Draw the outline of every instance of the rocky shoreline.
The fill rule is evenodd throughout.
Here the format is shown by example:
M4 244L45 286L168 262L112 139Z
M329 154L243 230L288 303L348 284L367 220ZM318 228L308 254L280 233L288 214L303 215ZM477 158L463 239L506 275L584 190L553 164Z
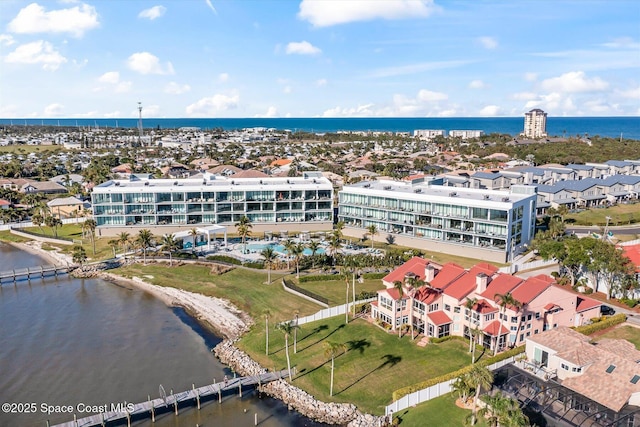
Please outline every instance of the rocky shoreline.
M285 403L290 409L295 410L301 414L318 422L337 425L344 425L348 427L378 427L387 425L388 418L381 416L375 416L363 413L353 404L339 403L327 403L318 400L308 393L290 384L284 380L278 380L260 386L258 390ZM233 341L224 340L213 349L214 354L219 358L221 362L230 367L241 375L255 375L268 372L248 355L236 347Z

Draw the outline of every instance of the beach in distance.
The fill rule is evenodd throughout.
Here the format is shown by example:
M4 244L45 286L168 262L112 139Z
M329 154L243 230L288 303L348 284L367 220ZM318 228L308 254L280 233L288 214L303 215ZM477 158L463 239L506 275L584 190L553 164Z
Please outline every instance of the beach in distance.
M347 131L413 132L418 129L459 130L482 130L485 134L498 133L517 136L523 131L524 117L492 117L474 118L470 117L450 118L268 118L143 118L143 129L175 129L183 127L195 127L205 130L220 128L227 130L261 127L283 130L312 132L317 133L332 133ZM595 136L640 140L640 117L635 116L613 117L559 117L549 116L547 120L547 132L550 137ZM0 119L0 125L29 126L43 125L48 126L70 126L110 128L137 128L138 118L103 118L25 119Z

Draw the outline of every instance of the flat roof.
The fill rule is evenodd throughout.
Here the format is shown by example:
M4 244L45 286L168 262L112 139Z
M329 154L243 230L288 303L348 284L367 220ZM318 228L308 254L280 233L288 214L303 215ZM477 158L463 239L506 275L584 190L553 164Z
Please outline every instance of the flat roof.
M464 188L438 185L430 185L426 183L419 183L385 180L366 181L344 186L342 191L360 194L368 194L377 196L425 201L433 201L443 203L459 200L484 202L495 207L495 203L502 203L510 205L525 200L538 197L535 193L529 194L516 193L508 190L495 190Z
M133 192L148 191L152 192L169 191L200 191L204 190L235 191L286 190L309 190L318 189L331 190L333 186L329 180L322 176L296 177L282 177L242 178L226 177L215 175L206 175L202 178L172 179L155 179L111 180L96 186L92 189L94 193L118 192Z

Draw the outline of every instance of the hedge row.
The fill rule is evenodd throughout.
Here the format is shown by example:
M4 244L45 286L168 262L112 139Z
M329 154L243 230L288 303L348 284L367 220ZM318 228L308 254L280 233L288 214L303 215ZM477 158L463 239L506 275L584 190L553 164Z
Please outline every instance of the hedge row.
M362 274L362 277L365 279L381 279L385 277L385 276L390 273L381 272L381 273L374 272L370 273L366 273Z
M623 312L597 322L587 325L580 326L573 328L577 331L585 335L590 335L596 332L625 322L626 320L626 316Z
M325 297L322 296L311 291L297 286L292 282L283 278L282 282L285 287L300 293L318 301L326 305L329 305L329 300Z
M308 282L323 281L335 281L339 280L344 276L342 276L338 274L325 274L323 275L316 275L302 276L299 278L299 282L302 283Z
M395 401L409 394L445 381L451 380L459 377L469 372L474 365L468 365L460 369L419 383L418 383L395 390L392 395L392 400ZM477 362L477 365L484 366L488 366L494 363L504 360L525 352L525 346L523 345L501 353L496 356Z

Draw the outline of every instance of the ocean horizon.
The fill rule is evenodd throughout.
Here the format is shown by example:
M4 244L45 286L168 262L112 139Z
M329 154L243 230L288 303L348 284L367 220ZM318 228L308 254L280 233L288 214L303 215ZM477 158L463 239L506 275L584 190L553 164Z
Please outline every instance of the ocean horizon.
M485 134L498 133L518 136L524 129L524 117L505 117L411 118L233 118L143 118L143 129L177 129L183 127L195 127L205 130L220 128L227 130L262 127L280 130L301 131L316 133L331 133L346 131L412 132L419 129L432 129L443 130L447 133L451 130L482 130ZM594 136L640 140L640 116L599 117L547 117L547 132L549 137ZM93 127L106 128L138 128L138 118L30 118L8 119L0 118L0 125L27 126Z

